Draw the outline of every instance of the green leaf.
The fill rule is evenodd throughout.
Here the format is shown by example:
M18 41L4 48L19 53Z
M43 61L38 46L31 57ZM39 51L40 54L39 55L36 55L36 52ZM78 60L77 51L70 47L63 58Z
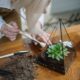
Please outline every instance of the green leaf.
M54 59L54 55L50 56L53 58L51 59Z
M53 56L49 54L48 57L52 57Z
M58 57L55 58L59 61L60 61L60 58Z
M52 59L55 59L59 61L60 59L64 59L64 56L67 56L69 52L68 52L68 49L65 46L62 45L62 43L57 43L50 46L49 47L47 50L48 57L51 57ZM63 49L62 48L63 48ZM63 50L63 51L62 51Z

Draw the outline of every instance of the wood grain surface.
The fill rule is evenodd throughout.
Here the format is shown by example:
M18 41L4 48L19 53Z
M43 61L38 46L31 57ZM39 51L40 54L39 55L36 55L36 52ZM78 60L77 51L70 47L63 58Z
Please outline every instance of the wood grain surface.
M37 66L37 68L35 72L37 75L36 76L36 80L80 80L80 25L76 25L74 26L73 26L69 28L67 28L67 30L69 34L73 41L73 42L76 46L75 45L77 55L75 60L74 61L71 65L68 71L65 75L63 75L54 71L52 71L46 68L36 64ZM7 54L11 52L16 52L14 51L22 50L24 47L23 41L22 41L21 37L18 37L15 41L11 42L7 39L5 38L1 39L0 42L0 55ZM39 54L42 50L43 49L38 49L38 47L32 46L30 44L30 49L32 50L33 54ZM1 65L7 61L9 61L9 59L3 59L1 60L0 61L0 66L3 66Z
M21 35L18 35L16 40L11 42L8 38L4 37L0 39L0 56L3 55L13 53L21 50L25 50L23 41ZM8 23L12 21L14 21L19 25L17 26L21 27L20 18L18 14L15 10L13 10L7 14L5 12L6 16L4 16L5 21ZM5 59L0 59L0 66L4 65L5 63L9 61L9 59L7 58L3 58Z
M71 28L67 28L68 32L70 36L73 41L73 42L76 46L75 47L77 56L76 57L74 61L71 65L68 71L65 75L63 75L57 72L53 71L41 66L36 64L37 66L37 70L35 72L37 73L36 80L80 80L80 42L79 44L80 40L80 34L79 36L80 30L80 25L75 25L73 26L69 27ZM40 53L40 49L36 49L38 48L36 47L33 48L32 46L33 53L37 54Z

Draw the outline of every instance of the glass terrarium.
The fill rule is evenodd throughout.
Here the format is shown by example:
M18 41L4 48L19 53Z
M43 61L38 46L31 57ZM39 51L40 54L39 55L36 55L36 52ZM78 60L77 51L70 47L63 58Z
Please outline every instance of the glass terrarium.
M53 29L53 30L50 35L52 35L49 37L52 37L52 45L48 45L45 51L39 55L38 56L36 62L37 60L37 63L42 65L52 70L54 70L63 74L65 74L69 68L70 66L70 65L74 59L76 55L73 43L72 42L66 28L64 23L63 23L62 19L59 19L58 23L56 25Z

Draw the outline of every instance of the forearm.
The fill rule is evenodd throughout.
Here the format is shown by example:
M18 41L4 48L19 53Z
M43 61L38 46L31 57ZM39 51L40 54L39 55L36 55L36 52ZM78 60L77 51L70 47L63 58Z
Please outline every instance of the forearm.
M50 43L51 45L51 42L49 38L50 38L50 35L43 30L40 25L42 25L38 22L35 26L34 28L33 26L31 33L36 35L34 36L33 34L34 37L38 39L43 41L44 42L49 45Z
M40 25L39 21L36 25L29 30L30 32L36 35L41 34L43 31L41 27L41 23Z

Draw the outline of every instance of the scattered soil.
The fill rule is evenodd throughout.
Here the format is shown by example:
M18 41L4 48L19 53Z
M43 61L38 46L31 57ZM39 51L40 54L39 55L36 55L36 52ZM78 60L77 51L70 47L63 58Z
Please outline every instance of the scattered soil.
M11 72L11 74L8 75L8 74L6 76L3 76L5 79L4 80L34 80L35 77L35 74L34 71L36 68L35 68L36 67L34 63L34 58L31 57L18 57L18 59L14 60L14 62L12 62L5 65L5 67L2 69ZM0 79L1 80L1 79ZM3 79L2 79L3 80Z

